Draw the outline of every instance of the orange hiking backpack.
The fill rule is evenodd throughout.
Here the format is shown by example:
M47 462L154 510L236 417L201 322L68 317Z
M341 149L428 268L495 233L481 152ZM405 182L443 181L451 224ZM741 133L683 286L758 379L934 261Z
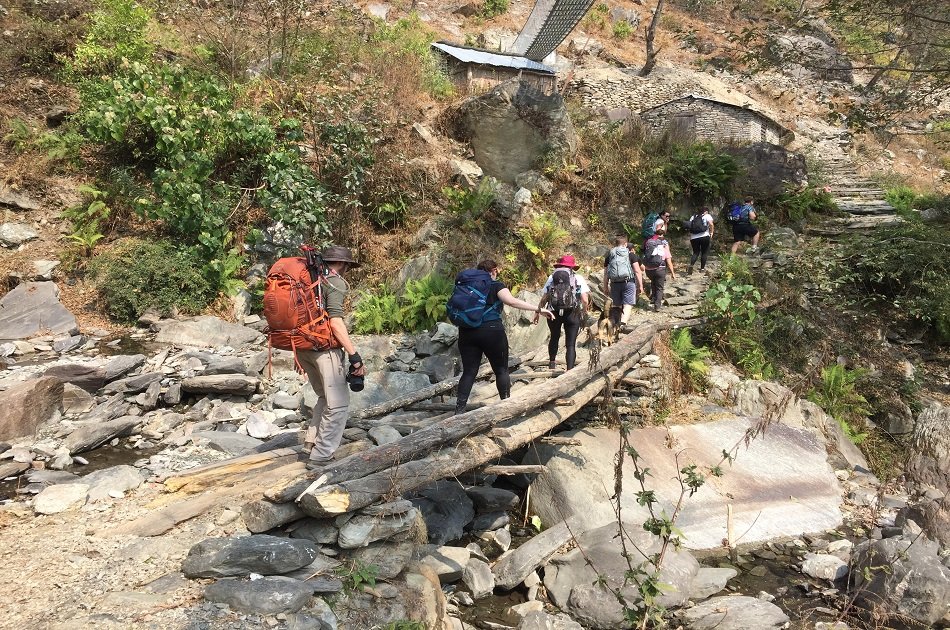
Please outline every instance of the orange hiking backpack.
M320 287L325 277L318 273L315 280L306 257L287 257L277 260L270 269L266 278L263 301L263 313L267 323L266 333L271 346L280 349L295 351L300 350L326 350L342 347L333 334L330 325L330 319L323 305L323 293Z

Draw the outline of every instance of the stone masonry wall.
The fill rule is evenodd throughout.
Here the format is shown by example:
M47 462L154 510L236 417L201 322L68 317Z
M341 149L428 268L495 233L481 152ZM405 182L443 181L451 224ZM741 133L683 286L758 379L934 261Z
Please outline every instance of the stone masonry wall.
M741 142L767 142L779 145L779 134L775 125L770 124L760 115L753 111L701 100L687 99L670 103L642 114L641 118L647 127L655 134L664 133L677 115L690 114L695 115L695 139L713 141L735 140Z

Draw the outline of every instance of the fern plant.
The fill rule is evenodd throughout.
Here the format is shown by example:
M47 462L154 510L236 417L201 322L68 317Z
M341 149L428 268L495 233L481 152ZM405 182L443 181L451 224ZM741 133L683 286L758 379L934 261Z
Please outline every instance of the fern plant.
M470 230L478 229L481 219L496 198L494 182L491 178L483 178L475 189L468 190L458 187L448 187L441 189L447 201L446 208L449 214L463 229Z
M689 329L683 328L673 332L670 338L670 350L678 363L681 370L687 377L693 388L701 385L709 371L709 367L706 362L712 354L705 346L695 346Z
M518 229L516 233L520 236L522 245L528 253L532 265L539 271L546 268L547 257L554 250L560 246L570 234L560 226L558 218L554 213L542 213L531 218L526 225Z
M452 280L438 274L432 273L418 280L409 280L401 297L401 314L400 319L402 326L409 330L431 329L437 322L446 319L446 304L453 291L454 285Z
M822 369L820 386L810 391L807 398L820 406L837 421L849 439L856 444L860 444L867 436L867 432L861 432L855 428L857 424L862 423L870 411L867 399L857 391L858 382L867 375L866 370L860 369L849 370L840 364L835 363Z
M88 202L69 208L62 215L72 223L73 231L66 237L79 244L85 257L90 256L94 247L104 236L102 232L104 221L111 215L111 210L105 202L107 193L92 186L82 185L76 189L85 197Z
M398 298L391 290L381 286L376 294L366 294L357 303L354 310L354 332L361 334L378 334L394 332L401 326L401 311L399 307Z

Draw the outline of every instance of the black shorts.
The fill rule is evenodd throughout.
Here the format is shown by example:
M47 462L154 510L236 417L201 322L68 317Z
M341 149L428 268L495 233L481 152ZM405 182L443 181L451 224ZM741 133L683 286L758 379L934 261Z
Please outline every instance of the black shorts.
M753 238L758 233L758 229L751 223L736 223L732 225L733 237L733 242L738 242Z

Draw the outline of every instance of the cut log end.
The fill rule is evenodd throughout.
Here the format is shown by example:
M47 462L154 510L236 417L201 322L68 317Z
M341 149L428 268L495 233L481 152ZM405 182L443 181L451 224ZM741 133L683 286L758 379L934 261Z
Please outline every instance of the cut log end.
M301 495L298 500L299 507L310 516L317 518L323 518L348 512L350 508L350 493L338 485L317 491L308 491Z

